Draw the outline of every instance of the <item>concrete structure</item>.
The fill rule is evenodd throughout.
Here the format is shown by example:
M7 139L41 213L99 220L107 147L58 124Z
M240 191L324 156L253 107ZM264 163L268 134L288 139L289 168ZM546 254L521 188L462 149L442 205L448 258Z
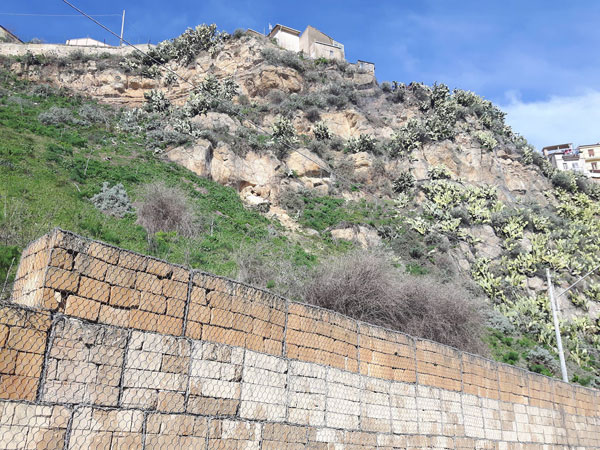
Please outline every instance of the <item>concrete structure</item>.
M583 145L578 147L579 153L584 165L584 173L591 178L595 179L600 180L600 143L595 144Z
M375 65L374 63L360 60L357 60L356 66L359 71L363 71L367 73L371 73L374 74L375 70Z
M303 52L307 57L314 58L321 58L345 60L344 46L324 33L309 25L302 33L292 28L277 24L270 32L268 37L275 39L279 45L287 50L297 52Z
M563 171L572 171L584 173L584 166L583 161L580 157L579 150L574 148L572 143L565 144L562 144L544 147L541 151L556 169Z
M0 306L0 448L153 448L372 449L418 448L461 449L518 449L522 450L600 448L600 393L472 355L438 344L360 322L333 312L287 300L260 289L120 249L58 230L31 244L22 254L11 302Z
M81 46L77 46L61 44L20 44L0 43L0 56L23 56L29 52L35 55L43 55L57 57L67 57L74 52L81 52L87 55L97 55L106 53L117 56L124 56L136 51L136 50L129 46L120 47L100 46L102 47ZM148 44L139 44L135 46L145 51L154 46Z
M107 44L88 37L84 38L70 39L66 41L65 45L72 46L96 47L113 47Z
M22 43L22 41L15 35L7 29L0 25L0 43Z

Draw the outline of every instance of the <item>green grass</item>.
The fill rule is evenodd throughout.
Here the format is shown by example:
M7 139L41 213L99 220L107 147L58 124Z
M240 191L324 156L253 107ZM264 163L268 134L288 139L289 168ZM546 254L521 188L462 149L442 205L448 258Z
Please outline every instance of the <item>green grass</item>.
M299 265L312 265L315 261L314 252L327 247L327 241L315 243L309 240L302 245L289 241L279 224L244 206L235 190L198 176L184 168L147 152L142 138L117 131L114 120L109 126L48 126L39 122L38 115L52 106L66 107L75 111L88 100L76 96L53 95L45 98L29 95L31 85L13 81L4 84L0 104L0 197L2 205L0 212L0 276L5 278L7 269L27 243L57 226L128 249L157 256L222 275L234 275L236 271L235 252L243 245L260 245L267 253L272 252L292 260ZM133 202L142 185L159 180L184 191L203 225L197 237L190 239L168 234L157 237L157 245L150 248L145 230L137 224L135 213L118 218L105 215L94 207L89 198L100 191L103 182L122 183ZM16 96L29 100L24 106L8 99Z

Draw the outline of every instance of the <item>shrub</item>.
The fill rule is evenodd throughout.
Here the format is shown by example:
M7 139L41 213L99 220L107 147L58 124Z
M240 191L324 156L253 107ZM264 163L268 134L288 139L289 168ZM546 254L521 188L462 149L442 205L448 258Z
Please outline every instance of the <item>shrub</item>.
M360 134L359 138L350 138L347 143L346 148L347 152L353 153L366 152L371 153L375 152L377 140L368 134Z
M497 146L498 142L497 141L490 132L478 131L475 135L476 140L485 148L489 150L493 150Z
M120 183L110 187L108 182L104 182L102 186L101 192L93 196L91 200L95 207L105 214L121 218L126 214L132 211L132 207L127 193L123 185Z
M391 93L392 91L392 86L390 82L389 82L386 81L381 84L381 88L383 92L387 93Z
M307 272L305 267L295 265L291 259L282 254L273 254L267 253L262 245L254 246L243 245L235 252L234 257L237 267L236 279L242 282L269 289L281 295L293 297L298 295L301 291L304 284Z
M180 234L185 236L189 236L193 235L195 230L193 213L186 196L182 191L176 188L170 187L161 182L155 182L145 185L142 189L140 198L134 205L136 209L138 217L137 223L146 229L150 239L158 232L170 232L175 231Z
M398 177L393 181L393 191L396 193L403 193L407 192L412 189L415 185L415 178L413 174L409 171L405 171L399 173Z
M209 110L213 110L217 108L221 105L230 102L237 93L238 89L238 85L231 79L226 79L222 81L217 80L214 76L208 76L190 95L189 99L183 107L183 114L187 117L193 117L199 115L206 114Z
M73 123L74 119L71 109L53 106L46 111L42 112L38 115L38 120L45 125L55 125Z
M426 140L427 132L422 122L414 118L408 120L408 122L396 131L388 147L389 149L390 156L394 158L397 157L402 158L407 156L415 150L420 148L423 143Z
M427 172L430 180L451 179L452 177L452 173L446 166L442 164L443 165L438 165L430 167Z
M332 134L327 126L324 122L320 122L315 125L313 129L313 133L316 139L320 141L330 140L332 138Z
M315 107L310 107L306 112L306 118L311 122L315 122L320 119L320 113L319 108Z
M163 91L153 90L144 92L144 97L146 101L145 108L148 111L153 112L157 112L162 113L168 111L171 105L170 100L168 99Z
M486 322L486 326L490 327L504 335L509 335L515 333L516 329L509 319L494 309L492 309L488 312L488 316Z
M246 31L246 30L242 28L238 28L234 30L232 37L235 39L239 39L243 37L245 35Z
M280 155L278 156L283 156L287 152L288 148L293 146L297 143L297 138L294 126L290 120L284 117L279 117L274 123L272 127L272 137L275 142L279 145Z
M296 53L290 51L280 50L269 47L266 47L262 49L261 53L264 59L269 63L273 65L280 66L285 66L290 67L300 72L304 72L305 68L304 61L300 59Z
M533 366L540 365L546 368L554 374L560 373L560 369L555 357L547 350L544 348L537 345L534 349L530 350L526 357L529 364L529 368L532 369Z
M96 124L103 124L107 126L109 124L111 117L107 110L97 105L93 104L86 104L81 106L78 112L80 117L84 120L89 123Z
M551 178L552 184L556 187L564 189L571 192L575 192L577 188L577 184L574 176L572 172L564 171L556 171Z
M322 262L312 274L305 289L305 300L322 307L334 310L359 320L401 331L415 336L429 339L465 350L477 352L483 351L481 309L476 300L463 287L451 283L443 284L432 278L425 275L418 278L402 273L393 266L389 256L381 252L357 250L340 257L334 257Z

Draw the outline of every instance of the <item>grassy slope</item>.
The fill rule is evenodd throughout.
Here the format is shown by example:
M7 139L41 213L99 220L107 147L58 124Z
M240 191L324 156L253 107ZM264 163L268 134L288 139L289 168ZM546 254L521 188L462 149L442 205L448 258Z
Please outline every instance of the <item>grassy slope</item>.
M273 252L294 260L298 264L311 264L316 258L287 239L279 226L256 212L246 209L234 190L202 178L179 166L162 160L145 151L143 141L119 132L112 126L95 126L43 125L38 121L38 114L54 105L76 110L87 100L59 95L39 97L28 94L30 86L12 81L0 99L0 193L2 204L0 227L4 274L13 257L32 239L57 226L143 253L153 253L174 262L183 263L219 274L232 275L237 270L233 255L240 246L260 244L263 253ZM122 183L133 200L140 186L157 179L185 191L201 221L201 233L194 239L166 236L153 251L149 246L144 229L136 224L135 213L120 219L105 215L96 209L88 199L100 191L103 182Z

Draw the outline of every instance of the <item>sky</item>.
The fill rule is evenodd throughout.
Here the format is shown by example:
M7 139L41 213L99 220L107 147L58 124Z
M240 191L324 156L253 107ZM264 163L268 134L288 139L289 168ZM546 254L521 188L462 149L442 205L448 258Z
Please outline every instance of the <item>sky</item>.
M88 14L114 14L96 18L118 33L121 25L121 11L126 9L125 38L135 43L157 42L177 36L187 28L202 23L215 23L222 29L231 32L238 28L251 28L262 32L279 23L301 30L309 23L345 45L346 57L351 63L359 59L375 62L378 81L445 83L450 87L470 90L494 102L507 112L507 122L537 147L568 142L586 144L600 142L600 34L597 29L600 18L600 0L557 1L553 0L418 0L327 0L298 2L257 0L137 0L105 1L69 0ZM0 23L24 40L39 38L46 42L63 42L67 39L88 36L112 44L118 43L115 38L85 18L74 16L40 16L11 14L38 14L65 15L77 13L61 0L2 0L0 7Z

